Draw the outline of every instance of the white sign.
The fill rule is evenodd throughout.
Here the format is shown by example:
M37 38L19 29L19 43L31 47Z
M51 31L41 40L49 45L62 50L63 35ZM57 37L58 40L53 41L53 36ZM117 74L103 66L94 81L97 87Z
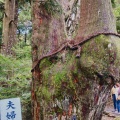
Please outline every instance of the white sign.
M22 120L21 113L21 109L20 98L13 98L9 99L6 99L0 100L0 120Z

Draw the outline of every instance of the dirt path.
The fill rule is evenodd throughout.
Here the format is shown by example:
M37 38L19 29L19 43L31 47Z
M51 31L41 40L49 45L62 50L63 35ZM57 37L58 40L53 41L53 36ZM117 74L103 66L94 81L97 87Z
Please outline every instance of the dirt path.
M102 120L120 120L120 114L116 111L117 112L113 112L114 108L113 110L113 105L111 100L109 101L108 102L104 111L103 114Z

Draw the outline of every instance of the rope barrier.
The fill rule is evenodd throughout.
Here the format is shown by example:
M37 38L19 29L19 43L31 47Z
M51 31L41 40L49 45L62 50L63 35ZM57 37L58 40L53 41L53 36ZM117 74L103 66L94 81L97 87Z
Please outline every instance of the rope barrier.
M67 48L72 49L70 50L74 50L78 49L78 46L82 45L87 42L91 39L96 37L100 35L111 35L115 36L120 37L120 34L114 33L112 33L108 32L110 33L106 32L99 32L101 33L96 33L87 37L88 38L83 38L84 39L83 40L77 43L71 44L71 41L68 41L65 43L59 48L58 47L58 51L57 49L56 51L49 54L47 54L41 57L36 63L33 67L31 71L32 72L33 72L35 68L39 63L40 65L40 61L45 58L49 57L58 53ZM82 38L76 38L78 39L82 39Z

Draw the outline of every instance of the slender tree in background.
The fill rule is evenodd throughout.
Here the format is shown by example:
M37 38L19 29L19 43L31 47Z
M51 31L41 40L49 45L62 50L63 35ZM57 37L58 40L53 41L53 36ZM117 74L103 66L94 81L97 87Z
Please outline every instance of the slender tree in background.
M2 41L2 23L4 10L4 1L0 1L0 49L1 51Z
M18 16L18 1L16 0L5 0L4 7L5 5L5 12L3 20L3 40L2 40L4 47L3 47L1 52L6 55L11 55L13 54L12 47L15 45L16 41L17 28Z
M120 37L117 33L116 30L114 17L112 11L112 6L110 0L76 0L66 1L62 0L58 2L54 0L41 1L37 0L32 3L33 26L32 43L32 60L33 64L32 73L33 78L32 85L32 96L33 118L35 120L51 120L57 118L60 120L78 119L79 120L102 120L102 112L104 109L107 99L109 95L109 91L114 83L119 80L120 50L119 46L120 44Z

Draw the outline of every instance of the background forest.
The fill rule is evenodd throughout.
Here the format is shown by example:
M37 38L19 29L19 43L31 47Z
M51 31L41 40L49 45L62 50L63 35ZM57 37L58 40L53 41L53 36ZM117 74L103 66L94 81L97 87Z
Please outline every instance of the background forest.
M23 120L30 120L31 112L31 91L30 87L31 83L31 69L32 65L31 56L31 37L32 31L31 12L31 6L30 1L24 0L19 0L18 3L18 21L16 25L17 29L16 34L17 32L17 42L12 48L13 53L14 51L14 55L8 55L0 54L0 99L10 98L19 97L21 98L22 106ZM114 14L116 18L116 23L118 33L120 34L120 1L118 0L111 0L112 2L114 13ZM2 40L3 38L3 17L5 14L4 10L5 11L4 7L5 3L4 0L0 0L0 48L4 47Z

